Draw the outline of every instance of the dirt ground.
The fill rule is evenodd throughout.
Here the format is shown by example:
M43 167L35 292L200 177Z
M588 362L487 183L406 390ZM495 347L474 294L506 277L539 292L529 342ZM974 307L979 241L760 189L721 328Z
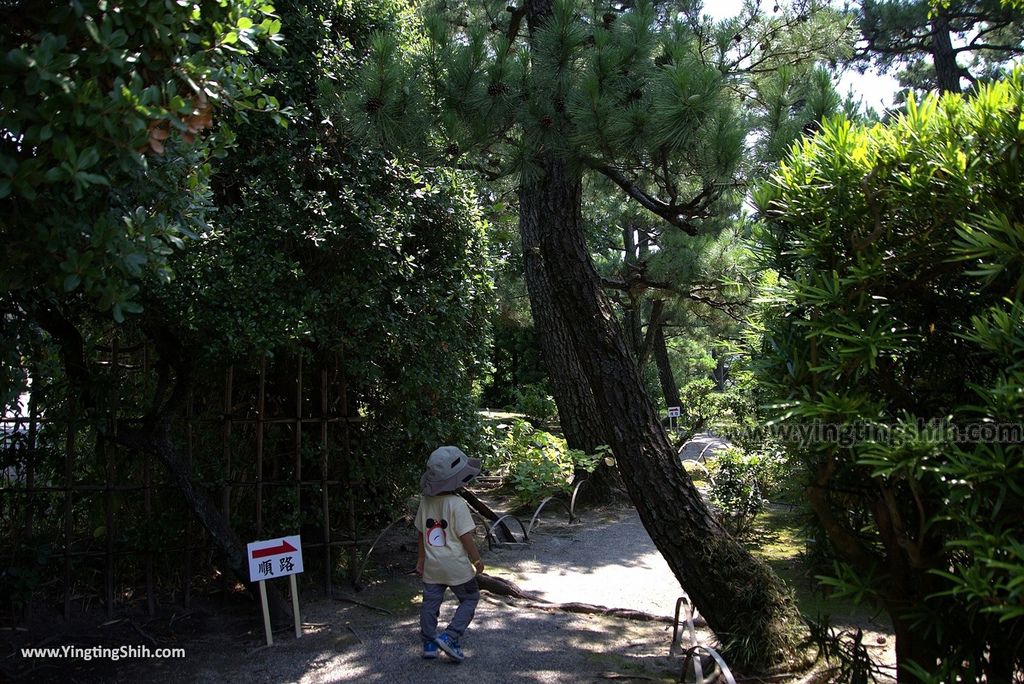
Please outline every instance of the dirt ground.
M415 560L412 529L396 529L374 555L367 589L346 595L363 605L303 591L303 638L296 640L289 629L278 631L272 648L265 646L257 603L244 594L206 602L188 613L168 605L154 618L140 616L98 628L82 623L51 633L6 631L0 634L6 652L0 658L0 679L37 682L332 682L528 682L675 681L680 671L680 657L668 657L672 625L543 609L485 594L463 643L468 659L463 663L421 660L418 632L419 584L411 570ZM526 546L483 551L489 574L508 579L552 602L583 602L671 617L680 590L677 582L630 507L620 506L584 511L582 524L568 525L560 510L548 513ZM21 658L20 646L61 646L67 644L82 646L127 644L185 648L185 659L90 661ZM892 637L876 630L865 635L875 657L883 657ZM712 634L702 630L698 638L713 644ZM449 595L441 621L455 604Z

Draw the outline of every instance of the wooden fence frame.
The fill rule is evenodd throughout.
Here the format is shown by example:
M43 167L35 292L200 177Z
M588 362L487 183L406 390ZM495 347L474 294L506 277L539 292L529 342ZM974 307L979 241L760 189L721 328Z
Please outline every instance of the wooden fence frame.
M332 589L333 549L348 547L350 566L354 571L357 545L372 541L358 538L352 478L328 479L339 460L349 468L352 452L352 428L363 421L358 415L350 415L346 382L331 383L327 366L319 368L319 397L322 415L303 415L304 391L303 382L304 362L300 354L295 375L295 410L292 416L266 416L266 359L261 360L256 371L258 387L254 416L236 415L234 390L236 367L231 365L225 372L220 417L207 417L194 414L195 396L189 395L183 422L185 459L191 470L195 457L195 430L200 424L220 425L223 466L219 509L230 521L232 493L252 488L255 493L255 529L258 536L264 532L264 494L267 487L294 487L296 515L302 511L303 489L319 488L323 535L317 540L303 540L304 550L323 549L323 589L329 597ZM107 458L103 484L74 483L77 438L84 427L80 419L59 422L65 425L63 451L63 483L59 485L38 485L32 457L25 459L24 471L18 474L25 484L11 486L6 477L0 483L0 496L10 500L12 520L23 516L24 534L31 537L34 527L32 497L37 494L63 494L62 550L54 555L62 560L63 614L66 621L72 619L72 557L103 558L103 594L108 618L115 614L115 560L121 556L142 556L147 613L155 614L155 552L150 548L143 551L114 549L115 530L125 523L115 515L114 494L120 492L141 492L146 525L153 515L153 494L158 490L176 489L171 483L154 483L151 454L142 454L142 484L123 484L114 468L115 458ZM105 520L105 544L103 550L71 550L77 533L73 526L73 504L78 495L103 493ZM264 479L264 438L268 426L278 424L293 425L293 477L286 480ZM195 516L187 510L182 544L161 548L158 554L184 553L182 580L182 602L187 610L191 605L194 574L191 557L196 550L207 548L196 528ZM255 428L255 480L236 480L231 477L233 454L231 443L234 427L247 424ZM149 349L141 345L121 348L116 339L105 350L116 373L150 370ZM41 426L59 421L38 415L31 404L27 415L0 416L5 435L27 427L29 453L34 451ZM320 479L302 478L302 450L304 433L312 432L320 447ZM330 489L345 486L348 504L340 532L331 527ZM116 404L107 408L107 430L113 435L120 421ZM120 448L112 439L98 440L98 449L110 450L113 456ZM125 355L142 351L141 363L125 363ZM27 497L23 513L15 510L19 495ZM340 449L329 448L340 426ZM340 409L332 415L327 412L332 397ZM337 396L331 397L331 384L339 385ZM31 617L31 600L22 618Z

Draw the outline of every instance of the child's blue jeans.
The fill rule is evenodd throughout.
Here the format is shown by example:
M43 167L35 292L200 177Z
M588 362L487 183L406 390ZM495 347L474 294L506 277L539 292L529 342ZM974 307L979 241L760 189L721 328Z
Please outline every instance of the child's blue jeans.
M446 634L457 640L461 637L472 620L480 597L479 589L475 578L463 584L450 587L458 600L459 604L451 621L445 630ZM421 635L425 641L432 641L437 635L437 626L440 607L443 601L446 585L423 583L423 599L420 619Z

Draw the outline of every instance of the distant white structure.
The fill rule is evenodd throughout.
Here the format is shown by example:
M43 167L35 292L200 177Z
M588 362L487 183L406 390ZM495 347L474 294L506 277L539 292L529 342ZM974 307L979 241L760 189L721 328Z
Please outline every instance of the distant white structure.
M10 449L16 435L21 434L26 434L28 430L29 405L30 397L27 391L18 396L17 405L4 409L3 420L0 424L0 449L6 450ZM0 470L0 482L7 486L24 484L24 474L20 463L13 463ZM25 420L18 421L18 417ZM31 377L28 383L31 384Z
M695 461L699 463L705 463L708 458L714 456L716 452L731 447L730 443L722 438L709 433L698 433L681 447L678 452L680 459L684 461Z

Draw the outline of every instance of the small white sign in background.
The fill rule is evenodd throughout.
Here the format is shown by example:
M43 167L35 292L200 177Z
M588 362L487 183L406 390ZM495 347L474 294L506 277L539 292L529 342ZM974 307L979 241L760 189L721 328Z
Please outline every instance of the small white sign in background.
M676 418L680 417L681 413L681 407L677 406L671 406L673 407L668 407L668 411L667 415L671 418Z

